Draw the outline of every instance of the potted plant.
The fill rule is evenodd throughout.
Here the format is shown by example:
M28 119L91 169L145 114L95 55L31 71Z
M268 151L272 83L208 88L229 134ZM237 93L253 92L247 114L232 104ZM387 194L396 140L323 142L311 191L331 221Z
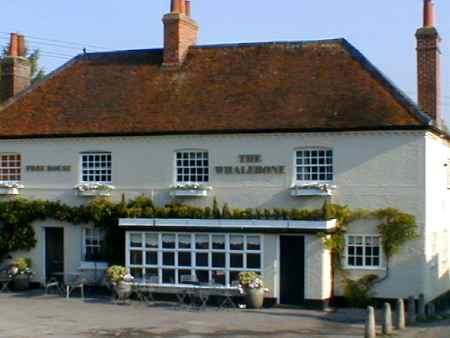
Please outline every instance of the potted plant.
M31 266L32 266L32 262L30 258L26 258L22 257L17 259L10 267L10 272L13 277L13 281L14 289L20 291L28 290L30 287L30 281L32 273Z
M204 197L208 196L209 191L212 191L212 187L204 184L192 183L194 184L185 183L183 184L177 184L170 187L170 192L171 196L176 197Z
M260 309L263 307L264 295L268 290L264 288L264 284L259 274L252 272L241 272L239 275L241 287L244 289L245 295L246 303L249 308Z
M130 282L134 279L133 278L125 267L116 265L108 268L107 273L108 279L112 286L116 294L119 301L126 301L129 299L132 290Z
M96 196L107 197L111 196L112 191L116 188L115 187L109 184L107 184L91 182L92 183L81 183L75 186L74 189L77 195L80 196L89 197Z

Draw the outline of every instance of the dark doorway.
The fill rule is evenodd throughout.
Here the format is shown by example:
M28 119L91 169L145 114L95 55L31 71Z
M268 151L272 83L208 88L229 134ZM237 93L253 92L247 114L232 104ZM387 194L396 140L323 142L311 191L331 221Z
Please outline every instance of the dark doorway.
M301 305L304 303L304 278L305 274L304 269L305 264L304 249L304 236L280 236L280 243L280 304Z
M64 228L45 228L45 266L46 280L56 276L53 275L56 273L64 273ZM62 274L60 277L63 278Z

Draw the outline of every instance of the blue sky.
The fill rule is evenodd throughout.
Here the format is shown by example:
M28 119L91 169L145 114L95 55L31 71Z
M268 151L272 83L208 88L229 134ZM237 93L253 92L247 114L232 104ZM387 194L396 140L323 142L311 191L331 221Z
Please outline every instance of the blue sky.
M422 0L276 0L270 1L244 0L192 0L194 16L201 26L200 44L284 40L308 40L344 37L364 53L367 57L412 98L416 99L416 58L414 33L421 23ZM75 1L47 0L29 1L3 1L0 32L18 31L26 35L49 39L75 42L79 44L68 48L52 46L52 42L34 39L31 46L40 47L47 56L42 56L42 62L48 72L65 62L69 57L81 51L83 45L93 45L114 50L158 47L162 46L162 15L168 11L170 0L79 0ZM444 40L442 45L444 73L444 105L450 114L450 20L445 20L450 14L450 1L435 0L438 10L438 28ZM6 42L6 35L0 33L0 45ZM21 13L20 17L10 13Z

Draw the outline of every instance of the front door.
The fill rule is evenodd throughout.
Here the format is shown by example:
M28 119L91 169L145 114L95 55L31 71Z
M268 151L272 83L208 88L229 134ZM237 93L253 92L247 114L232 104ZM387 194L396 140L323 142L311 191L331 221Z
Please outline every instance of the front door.
M64 228L45 228L45 268L46 280L47 280L54 276L55 273L64 273Z
M305 264L304 249L304 236L280 236L280 304L299 305L304 304L304 275L305 277L304 268Z

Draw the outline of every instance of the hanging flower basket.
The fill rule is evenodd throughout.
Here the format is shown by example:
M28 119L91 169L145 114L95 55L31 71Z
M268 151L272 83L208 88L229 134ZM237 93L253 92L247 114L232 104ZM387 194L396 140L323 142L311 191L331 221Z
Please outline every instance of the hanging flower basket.
M25 187L21 184L15 183L0 183L0 195L3 196L11 196L18 195L20 194L20 190L24 188Z
M199 184L176 184L178 185L171 186L170 189L170 195L173 197L207 197L209 193L212 189L212 187L210 186Z
M108 184L96 183L82 183L74 187L75 192L77 196L88 197L109 197L115 188L114 186Z

